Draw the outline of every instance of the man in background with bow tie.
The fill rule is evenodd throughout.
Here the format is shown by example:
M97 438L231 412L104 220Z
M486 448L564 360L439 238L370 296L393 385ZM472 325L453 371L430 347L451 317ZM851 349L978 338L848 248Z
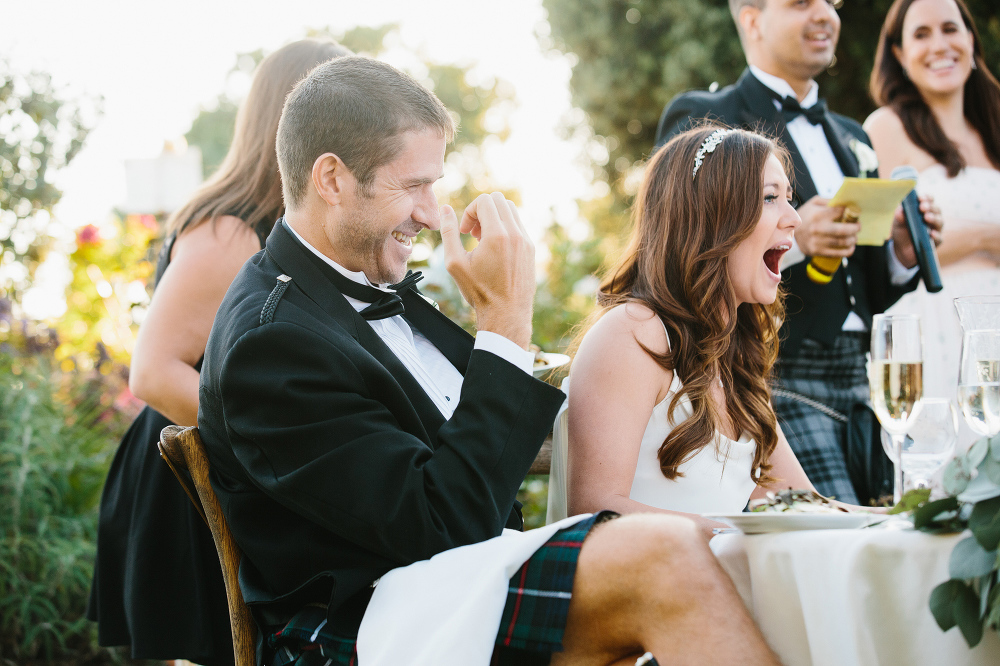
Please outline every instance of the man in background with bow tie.
M243 556L240 587L260 629L259 664L273 665L464 664L634 663L646 649L677 663L777 664L731 583L691 521L669 516L593 516L493 540L506 527L522 529L516 494L564 399L561 391L532 377L531 320L535 281L534 248L513 204L498 193L478 197L459 220L449 206L439 209L432 185L443 175L445 147L455 131L451 117L435 96L405 74L367 57L341 57L318 67L289 94L278 128L277 149L286 209L261 251L244 265L220 306L207 346L202 373L198 424L212 467L212 483ZM415 290L416 275L403 276L417 234L440 229L449 272L477 314L475 339L441 314ZM459 238L464 232L480 242L469 252Z
M834 2L823 0L729 0L730 7L749 66L736 83L716 92L689 91L674 98L664 111L657 132L657 147L702 118L761 131L779 138L792 154L794 170L793 181L802 223L795 232L795 246L781 258L786 314L782 329L773 402L781 427L809 478L821 493L849 503L859 503L842 449L849 414L869 398L865 359L873 315L882 312L918 283L916 256L900 209L897 213L891 239L882 247L856 246L860 224L841 221L845 209L826 205L846 176L878 176L870 141L858 121L830 112L813 79L831 64L841 28ZM813 282L806 270L812 256L841 258L841 266L828 284ZM929 198L921 203L932 236L938 238L941 222Z

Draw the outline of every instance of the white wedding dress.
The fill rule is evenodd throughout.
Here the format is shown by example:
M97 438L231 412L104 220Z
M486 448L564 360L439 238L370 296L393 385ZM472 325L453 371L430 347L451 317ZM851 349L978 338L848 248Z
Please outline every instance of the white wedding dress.
M1000 269L995 261L983 253L966 257L941 269L943 290L933 294L927 292L922 283L914 292L906 295L887 311L894 314L916 314L920 316L924 345L924 396L956 399L962 334L962 330L953 303L954 298L961 296L1000 294ZM935 164L919 173L917 187L919 193L932 195L942 214L946 229L955 229L976 224L1000 224L1000 171L990 168L966 167L955 178L948 178L944 166ZM971 443L972 433L965 428L959 442L959 449Z
M756 486L750 476L756 447L755 441L744 435L736 441L717 433L716 441L705 446L678 468L679 476L673 480L667 479L661 471L657 452L668 435L676 425L691 417L693 408L686 395L679 402L671 420L668 416L669 405L674 396L681 388L681 382L675 373L666 397L654 407L641 441L638 461L629 498L654 507L690 513L734 514L743 510Z
M732 514L742 512L756 486L750 476L756 447L754 440L745 435L736 441L717 433L716 441L707 444L677 469L682 474L672 480L666 479L660 468L657 452L671 430L693 414L689 397L684 396L678 404L671 420L668 415L670 402L683 385L675 372L666 397L655 405L644 432L629 498L652 507L695 514ZM546 523L566 518L566 480L568 433L565 402L554 426ZM567 378L561 387L568 393L570 384Z

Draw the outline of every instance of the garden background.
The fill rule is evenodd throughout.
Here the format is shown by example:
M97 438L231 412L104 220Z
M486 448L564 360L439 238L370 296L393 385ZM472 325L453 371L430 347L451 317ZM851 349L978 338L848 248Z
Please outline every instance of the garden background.
M83 618L92 569L98 503L108 464L126 427L142 406L128 391L127 376L131 344L150 299L156 256L162 240L165 215L116 212L101 220L65 219L52 215L62 193L55 183L101 121L100 96L72 96L44 71L17 70L0 53L0 663L122 663L128 656L96 647L96 632ZM534 25L538 47L570 59L573 112L566 115L561 137L575 142L592 181L570 225L556 216L536 221L540 241L533 341L547 351L563 351L594 303L595 274L620 248L628 228L628 208L650 151L659 114L671 97L685 90L733 83L745 65L725 0L541 0L548 18ZM455 63L433 61L417 50L409 68L459 116L460 130L446 157L449 173L441 200L461 209L479 193L499 186L482 159L481 147L508 141L510 112L522 102L509 82L474 72L474 59ZM866 91L877 37L889 0L845 0L840 10L843 26L835 63L818 81L833 110L863 120L874 107ZM239 97L224 91L195 117L184 139L201 150L206 178L226 154ZM31 319L24 301L47 258L64 256L71 272L61 316ZM430 233L415 253L429 276L426 288L450 315L470 326L469 312L442 269L436 234ZM398 23L340 28L303 28L300 36L330 35L358 52L378 57L399 40ZM990 0L968 0L983 39L986 61L1000 75L1000 21ZM544 520L545 477L529 477L521 490L530 527ZM233 76L248 76L265 52L233 53ZM519 202L519 188L503 185L508 197ZM545 160L545 155L524 155L526 160Z

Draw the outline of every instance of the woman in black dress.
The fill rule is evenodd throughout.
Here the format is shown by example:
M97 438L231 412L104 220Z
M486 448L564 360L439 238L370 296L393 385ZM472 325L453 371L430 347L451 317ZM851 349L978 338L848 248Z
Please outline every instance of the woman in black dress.
M148 404L128 430L112 463L101 501L96 563L87 617L98 623L99 643L104 646L130 646L133 659L184 659L207 665L234 663L226 597L219 561L210 532L166 464L160 461L156 445L161 430L169 424L197 425L199 371L205 346L218 306L243 263L262 248L273 223L283 212L281 186L275 152L275 135L285 96L314 66L350 51L331 41L305 40L286 45L262 61L237 118L234 137L227 157L215 175L168 222L168 235L157 266L155 294L136 341L130 369L130 389Z

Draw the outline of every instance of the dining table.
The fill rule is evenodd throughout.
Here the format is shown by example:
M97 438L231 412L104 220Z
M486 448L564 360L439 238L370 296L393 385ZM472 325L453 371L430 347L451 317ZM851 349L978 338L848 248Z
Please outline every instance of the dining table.
M716 535L709 544L774 651L785 666L898 666L1000 666L1000 636L987 629L977 647L970 649L956 626L946 632L939 628L929 608L930 593L939 584L949 579L948 564L953 547L969 533L937 535L917 531L899 518L865 529L816 529L755 534L728 533Z

